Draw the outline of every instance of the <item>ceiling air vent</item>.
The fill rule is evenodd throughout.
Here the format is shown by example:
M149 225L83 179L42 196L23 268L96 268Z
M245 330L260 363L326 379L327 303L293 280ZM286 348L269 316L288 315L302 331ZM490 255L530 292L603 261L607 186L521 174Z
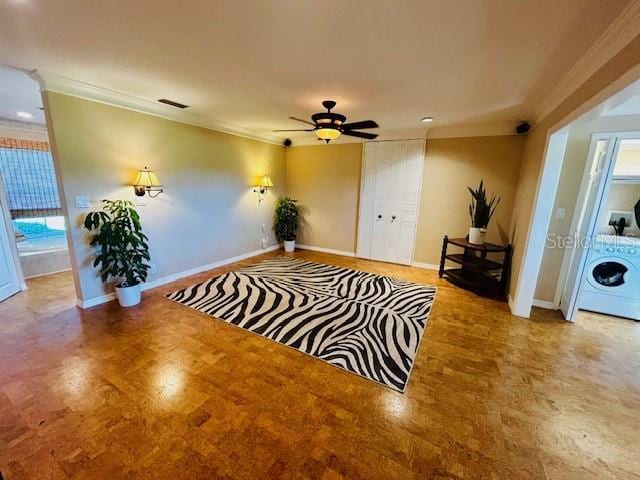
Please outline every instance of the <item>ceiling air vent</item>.
M188 107L188 106L177 102L166 99L162 98L164 99L159 99L158 102L178 108L183 109L189 108Z

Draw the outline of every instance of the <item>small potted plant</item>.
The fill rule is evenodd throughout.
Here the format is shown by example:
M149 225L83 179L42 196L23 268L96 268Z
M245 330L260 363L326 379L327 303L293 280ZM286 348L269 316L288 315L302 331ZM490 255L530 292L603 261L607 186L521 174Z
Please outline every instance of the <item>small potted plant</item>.
M275 211L274 231L278 240L283 241L285 252L293 252L295 249L296 232L298 227L299 213L296 203L297 201L287 197L279 199L276 204Z
M482 179L478 188L474 190L470 186L468 189L472 197L469 207L469 212L471 220L471 226L469 230L469 242L473 244L483 245L487 227L501 199L494 195L489 202L483 183Z
M102 210L87 214L83 226L92 233L90 245L99 248L93 265L100 268L100 274L103 282L113 281L118 301L123 308L138 304L140 300L141 283L146 280L150 266L147 262L150 258L148 249L147 236L143 233L139 216L132 202L124 200L102 200L104 205Z

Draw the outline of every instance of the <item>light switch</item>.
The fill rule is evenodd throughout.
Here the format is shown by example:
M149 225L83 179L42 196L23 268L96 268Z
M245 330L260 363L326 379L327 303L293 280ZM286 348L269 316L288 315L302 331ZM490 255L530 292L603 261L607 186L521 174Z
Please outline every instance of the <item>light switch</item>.
M564 219L566 214L566 209L564 208L558 208L556 211L555 219Z
M135 200L134 201L136 206L146 206L145 197L137 196L135 196Z
M76 208L91 208L90 200L88 196L76 196L75 200Z

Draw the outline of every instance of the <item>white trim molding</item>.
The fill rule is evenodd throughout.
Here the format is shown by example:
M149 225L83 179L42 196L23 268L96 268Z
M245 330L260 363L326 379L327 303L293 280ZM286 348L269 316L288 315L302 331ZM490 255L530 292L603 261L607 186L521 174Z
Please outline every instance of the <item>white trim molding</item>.
M236 256L228 258L180 272L162 277L142 284L141 289L143 291L149 290L178 280L187 277L243 260L283 248L280 244L276 244L263 249L256 250ZM77 299L76 305L84 310L116 299L115 291L104 295L86 300Z
M458 138L517 135L516 130L517 122L500 122L498 123L492 123L472 125L467 125L434 127L430 128L427 134L427 141L431 139Z
M539 123L621 50L638 35L640 28L640 0L632 0L627 6L598 39L573 66L550 93L540 102L539 106L532 116L532 122L534 126Z
M534 307L553 310L558 310L559 307L555 302L536 299L534 298L532 305Z
M300 244L296 244L296 248L304 250L316 251L318 252L332 254L342 256L351 257L355 257L357 253L350 251L345 251L314 246L310 245Z
M553 206L555 199L569 133L569 129L565 128L547 136L546 145L543 155L543 163L537 184L532 215L526 230L527 234L523 241L524 245L520 268L517 274L518 281L512 289L514 296L510 300L510 306L512 314L522 317L529 318L546 242L546 236L553 212Z
M420 262L413 261L411 265L413 267L421 268L422 269L435 270L439 270L439 265L435 264Z
M282 139L268 133L243 127L215 119L186 110L175 108L152 100L141 98L120 92L60 76L44 71L34 70L28 73L39 85L41 90L59 93L113 106L191 125L277 145L282 145Z

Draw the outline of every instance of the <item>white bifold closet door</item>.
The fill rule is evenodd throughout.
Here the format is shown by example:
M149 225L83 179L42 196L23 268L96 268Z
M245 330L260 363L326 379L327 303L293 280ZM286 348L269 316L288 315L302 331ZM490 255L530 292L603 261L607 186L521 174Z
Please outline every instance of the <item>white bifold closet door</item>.
M424 160L424 139L370 142L364 143L357 253L358 257L409 265L412 263Z

